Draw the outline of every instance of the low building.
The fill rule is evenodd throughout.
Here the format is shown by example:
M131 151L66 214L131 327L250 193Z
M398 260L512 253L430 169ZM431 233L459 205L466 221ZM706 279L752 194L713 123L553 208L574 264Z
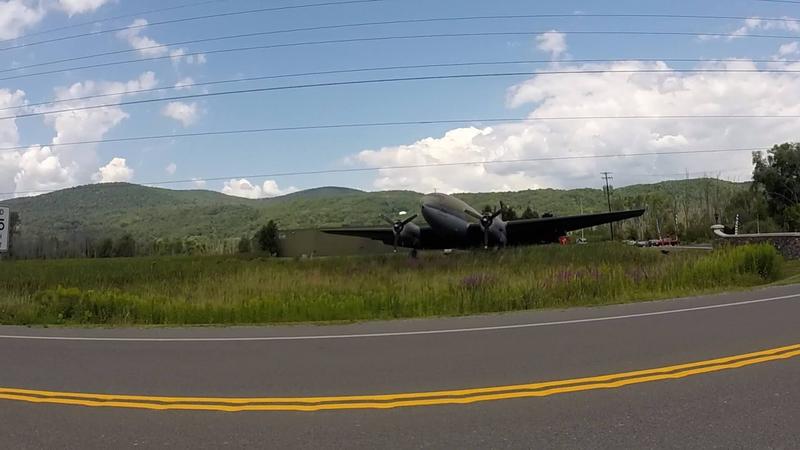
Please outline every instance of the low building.
M368 255L392 253L393 248L378 241L364 238L336 235L324 233L316 229L300 229L296 230L282 230L279 235L279 244L282 257L308 257L354 255Z

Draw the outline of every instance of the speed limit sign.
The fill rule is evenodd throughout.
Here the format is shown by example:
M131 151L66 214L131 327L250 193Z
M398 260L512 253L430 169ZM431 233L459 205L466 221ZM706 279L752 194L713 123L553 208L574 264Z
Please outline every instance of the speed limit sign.
M7 207L0 207L0 252L7 252L9 245L9 232L11 224L10 223L10 209Z

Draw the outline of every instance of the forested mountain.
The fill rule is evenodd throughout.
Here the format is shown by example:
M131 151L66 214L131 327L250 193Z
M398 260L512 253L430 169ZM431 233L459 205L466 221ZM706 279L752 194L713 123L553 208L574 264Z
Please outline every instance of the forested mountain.
M18 198L2 202L20 215L16 236L17 250L33 245L48 246L54 241L73 250L104 238L116 238L129 233L138 243L195 239L221 243L217 247L226 251L234 245L231 240L253 235L256 229L271 219L276 221L281 229L383 224L380 213L391 215L401 211L417 212L421 194L409 191L366 192L348 188L330 187L312 189L274 198L254 200L228 196L217 192L201 190L173 190L123 183L80 186L34 197ZM624 231L627 236L650 237L660 229L665 234L675 232L676 222L679 234L706 234L716 214L726 215L726 207L733 193L748 189L749 183L735 183L705 178L629 186L612 190L612 209L647 207L648 213L644 220L630 225ZM502 200L518 218L529 208L528 215L548 213L563 215L604 211L608 209L605 193L600 189L540 189L514 192L468 193L457 195L478 209L497 208ZM728 222L734 219L723 217Z

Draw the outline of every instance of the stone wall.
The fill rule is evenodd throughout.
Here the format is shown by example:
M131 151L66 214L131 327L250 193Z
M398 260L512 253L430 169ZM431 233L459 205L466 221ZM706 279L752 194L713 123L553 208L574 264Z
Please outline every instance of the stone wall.
M781 236L777 235L760 236L754 235L732 235L725 237L719 237L715 239L714 247L729 245L742 245L764 243L768 243L772 245L787 259L800 259L800 236L790 235Z

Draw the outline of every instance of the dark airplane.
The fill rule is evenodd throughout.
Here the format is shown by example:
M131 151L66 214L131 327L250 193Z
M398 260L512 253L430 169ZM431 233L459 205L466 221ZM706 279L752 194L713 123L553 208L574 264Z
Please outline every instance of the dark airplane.
M549 217L504 221L501 216L503 205L500 210L482 214L460 199L440 193L424 195L421 201L421 212L428 226L419 226L412 222L418 216L415 214L402 220L392 220L385 216L380 216L390 224L392 228L368 227L322 229L325 233L362 237L381 241L389 245L393 245L396 251L398 246L414 249L458 249L479 247L527 245L557 242L570 231L641 216L645 209L561 217Z

